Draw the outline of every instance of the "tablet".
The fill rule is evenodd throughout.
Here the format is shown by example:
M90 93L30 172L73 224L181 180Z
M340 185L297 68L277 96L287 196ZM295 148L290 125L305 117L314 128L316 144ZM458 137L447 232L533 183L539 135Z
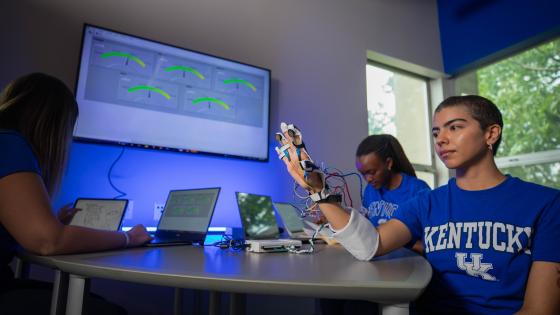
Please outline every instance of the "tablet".
M76 213L69 225L79 226L92 228L111 231L118 231L122 222L128 202L126 199L92 199L80 198L75 201L74 208L82 209Z

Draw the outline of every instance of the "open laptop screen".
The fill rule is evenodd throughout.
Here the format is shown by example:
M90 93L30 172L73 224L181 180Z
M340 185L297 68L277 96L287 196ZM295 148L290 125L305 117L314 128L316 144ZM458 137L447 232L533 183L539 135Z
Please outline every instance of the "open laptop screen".
M75 203L74 208L78 208L82 211L77 211L69 225L93 228L112 231L117 231L121 224L128 202L128 200L120 199L92 199L78 198Z
M246 239L254 239L277 238L279 235L279 231L271 199L269 196L265 196L238 192L236 194L239 211Z
M210 188L208 189L174 190L170 192L164 208L163 213L158 225L158 230L198 232L206 232L210 223L220 188Z
M284 223L285 228L289 230L289 232L293 233L304 232L304 225L301 218L297 213L295 208L291 204L285 203L274 203L274 205L278 211Z

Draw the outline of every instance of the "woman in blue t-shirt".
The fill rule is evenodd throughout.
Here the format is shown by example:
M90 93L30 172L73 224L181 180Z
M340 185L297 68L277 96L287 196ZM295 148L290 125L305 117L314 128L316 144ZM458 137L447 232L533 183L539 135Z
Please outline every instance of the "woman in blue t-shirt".
M52 255L114 249L141 245L151 239L145 228L139 224L127 232L115 232L65 225L72 217L77 209L65 208L58 218L54 215L51 206L51 199L59 185L66 162L73 129L78 115L78 107L71 92L63 82L51 76L39 73L34 73L15 80L6 87L0 96L0 308L3 312L34 313L42 313L50 307L50 290L28 290L32 288L45 288L45 284L14 279L9 266L18 245L33 253L41 255ZM102 302L95 300L86 302L100 312L104 310ZM29 299L34 299L35 303L27 303Z
M411 241L422 240L425 247L426 258L432 265L433 277L423 296L417 302L417 312L424 314L560 314L560 252L558 244L560 237L560 191L520 180L501 173L495 164L494 156L500 144L503 125L501 113L492 102L480 96L470 95L451 97L443 101L434 113L432 130L436 152L447 168L456 170L456 177L451 179L448 184L431 191L419 194L417 198L400 206L392 219L377 228L356 210L347 212L324 191L324 185L318 173L304 174L294 147L302 137L291 137L289 132L283 132L290 145L288 157L282 157L292 177L312 194L324 198L318 201L319 207L335 231L334 237L358 259L368 260L396 249ZM310 159L304 152L301 159Z
M356 153L356 167L368 184L364 192L362 203L364 215L377 227L391 219L400 205L416 196L419 192L431 189L424 181L417 178L413 167L406 156L400 143L394 136L387 134L367 136L358 146ZM420 253L422 252L422 242L412 242L407 246Z

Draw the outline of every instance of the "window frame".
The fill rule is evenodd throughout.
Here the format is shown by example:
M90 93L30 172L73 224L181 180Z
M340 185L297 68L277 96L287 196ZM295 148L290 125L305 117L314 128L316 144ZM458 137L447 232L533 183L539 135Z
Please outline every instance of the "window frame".
M532 165L552 163L556 162L560 162L560 149L555 150L548 150L529 153L496 158L496 163L499 168L506 168Z
M425 83L426 95L426 106L425 110L426 118L427 134L429 149L428 147L430 164L431 165L415 163L411 163L415 171L418 171L432 174L434 182L434 188L439 187L439 178L438 169L436 165L436 161L434 149L434 141L429 131L432 129L432 122L431 118L433 111L432 105L433 101L432 96L432 78L392 65L373 60L368 58L365 68L367 72L367 66L373 66L402 75L411 77L422 81ZM368 84L366 78L366 98L367 96L367 88ZM368 124L368 136L369 134L369 122ZM366 112L368 111L366 102Z

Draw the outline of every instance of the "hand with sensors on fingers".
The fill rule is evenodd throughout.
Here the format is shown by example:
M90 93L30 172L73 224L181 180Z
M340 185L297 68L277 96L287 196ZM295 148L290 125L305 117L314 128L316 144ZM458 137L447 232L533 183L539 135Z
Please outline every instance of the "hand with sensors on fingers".
M322 170L314 164L308 153L304 143L301 131L295 125L281 122L281 132L276 133L276 139L281 146L276 148L279 157L286 165L288 172L296 182L310 194L309 198L316 203L332 201L340 201L340 195L331 195L329 191L328 185L326 185L325 176Z

